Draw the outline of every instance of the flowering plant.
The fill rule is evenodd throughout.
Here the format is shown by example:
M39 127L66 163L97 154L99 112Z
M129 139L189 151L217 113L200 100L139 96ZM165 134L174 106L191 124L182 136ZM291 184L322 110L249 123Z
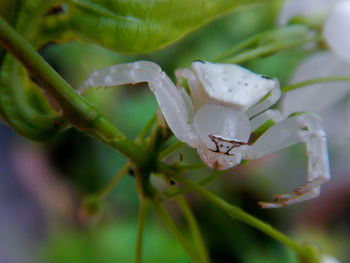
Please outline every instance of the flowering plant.
M68 129L73 128L111 147L125 156L128 160L109 184L99 192L87 197L81 206L82 214L94 216L106 197L125 174L130 173L135 179L140 204L135 249L135 262L142 262L143 232L146 216L146 208L150 204L193 262L210 262L210 257L196 219L184 195L193 190L233 218L249 225L282 243L294 251L301 263L338 262L334 258L327 256L314 245L297 242L237 206L231 204L203 186L219 177L225 170L300 142L305 142L309 159L307 182L290 194L276 195L276 202L260 203L264 208L276 208L304 201L319 196L320 185L330 179L326 136L319 118L308 111L322 114L347 94L350 37L342 32L350 28L349 1L322 1L315 6L315 1L287 1L280 14L279 25L244 39L208 61L194 61L190 69L182 68L176 71L177 85L173 83L156 63L144 61L126 63L96 70L86 80L79 91L72 88L40 55L37 51L50 42L63 43L73 39L94 44L120 52L135 54L147 53L167 46L214 19L240 7L259 5L279 6L273 1L264 4L254 0L240 1L223 0L211 1L151 1L147 3L140 1L52 0L18 1L18 6L7 0L0 3L0 64L0 117L9 126L26 138L37 141L49 140ZM98 107L83 97L88 87L106 87L135 84L146 82L157 100L160 110L145 126L134 141L102 114ZM241 66L252 67L251 62L295 49L313 54L300 64L288 85L276 78L256 73ZM175 198L187 222L192 239L192 244L179 228L164 206L164 201ZM203 163L189 163L181 157L180 162L166 159L185 144L196 149ZM196 183L184 173L206 167L218 169ZM296 7L309 5L308 14ZM165 185L166 190L153 181L158 178ZM328 82L337 82L330 92ZM277 103L282 96L280 111ZM319 103L309 103L316 99Z

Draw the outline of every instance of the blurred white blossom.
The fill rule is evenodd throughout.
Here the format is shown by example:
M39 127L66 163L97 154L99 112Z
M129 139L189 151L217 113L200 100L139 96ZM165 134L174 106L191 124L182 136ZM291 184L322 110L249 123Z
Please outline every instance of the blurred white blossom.
M322 114L334 104L338 102L349 90L350 86L350 82L326 82L300 88L287 92L284 96L282 103L282 111L284 115L288 115L291 113L298 111L309 111ZM350 76L350 62L331 52L318 52L301 62L299 66L294 73L289 82L292 84L312 79L335 76Z
M345 2L348 0L286 0L279 14L278 18L278 22L281 26L287 24L289 20L296 16L300 16L321 15L327 15L334 6L335 5L341 2Z
M350 33L349 35L350 29L350 1L342 1L335 5L325 22L323 30L323 36L327 43L333 51L345 59L350 60Z
M325 263L341 263L341 262L337 260L337 259L333 257L328 255L324 255L322 258L322 261L320 262Z
M304 16L318 14L322 13L325 17L323 28L323 37L330 49L329 51L319 52L310 56L301 63L290 80L291 84L311 79L340 76L350 76L350 34L346 33L350 31L350 0L287 0L280 13L279 20L279 24L285 24L295 16ZM290 91L285 94L281 103L282 111L285 116L297 111L311 111L322 115L325 128L330 135L341 140L350 135L350 128L347 123L350 118L350 105L345 104L340 105L342 100L350 90L350 82L324 82Z
M285 25L291 19L296 16L307 16L318 15L324 17L323 32L323 37L326 42L334 52L347 59L350 60L350 34L346 33L350 31L350 0L287 0L282 8L278 18L278 23L281 25Z
M335 138L338 143L343 141L349 137L350 133L350 105L348 101L348 94L350 90L350 82L325 82L307 86L290 91L284 94L281 104L281 111L285 117L294 112L303 111L308 111L316 113L322 116L323 125L330 138ZM290 83L296 83L311 79L336 76L350 76L350 61L343 58L332 52L319 52L309 57L302 62L294 73L290 80Z

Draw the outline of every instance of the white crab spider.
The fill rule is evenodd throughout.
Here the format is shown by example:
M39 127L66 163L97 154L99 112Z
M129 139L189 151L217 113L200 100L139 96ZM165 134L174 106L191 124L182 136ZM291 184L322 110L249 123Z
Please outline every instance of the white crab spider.
M277 102L281 94L278 81L252 72L239 66L230 64L218 64L197 61L193 62L190 69L179 69L175 72L178 83L177 88L156 63L145 61L138 62L116 65L94 71L84 83L82 87L83 91L89 87L106 87L147 82L157 101L161 111L170 128L178 139L197 149L200 158L210 167L214 167L218 169L227 169L240 163L242 159L258 159L268 154L297 143L302 142L306 144L309 161L308 168L307 182L291 194L276 195L276 201L271 203L259 202L263 208L276 208L292 204L316 197L320 192L320 185L330 179L327 146L325 133L320 126L318 120L311 115L305 114L283 119L278 110L268 110L268 108ZM258 128L268 120L272 120L277 123L271 127L252 144L248 142L252 132ZM191 94L190 96L181 85L182 77L187 80Z

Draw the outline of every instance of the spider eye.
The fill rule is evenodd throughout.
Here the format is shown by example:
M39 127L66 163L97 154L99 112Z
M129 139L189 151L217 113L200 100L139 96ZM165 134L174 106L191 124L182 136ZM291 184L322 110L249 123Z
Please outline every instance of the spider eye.
M193 60L193 62L199 62L204 64L205 62L206 61L202 60L198 59L200 60Z
M261 78L269 80L273 80L274 79L266 75L261 75Z

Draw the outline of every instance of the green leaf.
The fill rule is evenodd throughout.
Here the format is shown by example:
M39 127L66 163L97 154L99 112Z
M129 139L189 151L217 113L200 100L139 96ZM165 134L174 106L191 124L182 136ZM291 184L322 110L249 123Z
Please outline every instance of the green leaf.
M32 83L27 77L25 71L13 57L7 54L2 65L0 75L0 112L2 117L8 125L24 136L30 139L39 141L51 138L56 132L57 118L57 114L51 108L46 99L37 86Z
M59 119L56 112L52 109L47 99L37 85L30 80L24 68L8 53L0 50L0 114L2 119L10 126L24 136L30 139L39 141L48 139L56 134L59 124ZM28 37L32 29L40 18L56 0L34 0L30 1L18 0L16 1L1 1L0 8L1 15L24 37Z
M19 11L22 4L21 2L23 1L19 0L1 0L0 3L0 15L4 17L8 22L9 24L13 24L17 16L18 11Z
M108 48L119 52L132 53L147 53L170 44L175 41L206 23L241 6L262 1L254 0L180 0L174 1L170 0L154 1L130 0L66 0L68 7L68 22L71 28L77 35L82 40L98 44Z
M13 25L14 22L18 12L20 8L20 0L1 0L0 3L0 15L4 17L7 21L9 24ZM5 49L0 46L0 66L2 61L5 55Z
M276 42L281 43L288 43L292 41L303 39L307 39L310 38L310 34L311 34L310 28L304 25L295 24L275 29L268 33L263 37L259 40L259 46L263 46L272 43Z
M66 226L63 228L54 228L50 234L47 242L42 245L41 254L42 263L95 263L99 262L108 263L112 263L121 262L119 263L133 262L133 251L136 239L136 227L137 221L128 219L130 220L116 221L112 224L108 223L98 224L92 228L86 229L73 229ZM167 262L172 263L188 263L192 262L183 251L179 243L164 229L153 223L145 226L144 238L148 241L144 243L143 263Z

